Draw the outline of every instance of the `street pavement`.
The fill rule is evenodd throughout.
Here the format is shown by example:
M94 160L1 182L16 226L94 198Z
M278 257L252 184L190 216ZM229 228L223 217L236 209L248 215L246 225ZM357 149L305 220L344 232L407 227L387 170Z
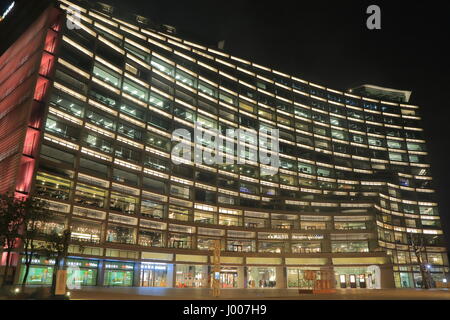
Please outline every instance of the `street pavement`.
M295 289L223 289L219 298L213 298L211 289L191 289L185 288L181 289L167 288L145 288L141 287L123 288L105 288L93 287L80 290L72 290L70 294L72 300L450 300L450 289L431 289L427 290L419 289L337 289L335 293L311 294L300 293Z

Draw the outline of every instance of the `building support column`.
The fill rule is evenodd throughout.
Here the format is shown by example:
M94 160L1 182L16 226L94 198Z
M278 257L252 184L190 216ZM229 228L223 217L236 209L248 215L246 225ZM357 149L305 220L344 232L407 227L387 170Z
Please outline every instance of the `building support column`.
M175 264L170 263L170 264L167 265L167 280L166 287L168 288L172 288L175 286L176 272Z
M101 287L105 286L104 282L105 274L105 262L104 260L100 260L99 263L98 270L98 274L97 281L98 279L97 286Z
M237 288L240 289L244 289L246 286L246 279L245 270L244 266L238 266L237 269L237 275L238 273L237 282Z
M276 267L276 287L277 289L281 289L286 288L286 268L281 266L282 267Z
M141 272L141 263L137 262L138 263L135 263L134 271L133 282L133 286L136 287L140 287L141 281L140 282Z

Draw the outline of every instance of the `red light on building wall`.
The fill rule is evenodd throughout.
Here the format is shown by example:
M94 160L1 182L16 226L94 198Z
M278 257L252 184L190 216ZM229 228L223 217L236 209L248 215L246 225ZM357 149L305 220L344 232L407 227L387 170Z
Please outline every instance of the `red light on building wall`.
M34 96L34 99L38 101L42 101L44 98L50 81L42 77L39 77L38 82L37 80L36 88Z
M44 50L50 53L54 53L57 43L58 37L58 33L52 30L49 30L46 37L45 43Z
M31 189L32 179L34 172L35 164L35 160L31 158L23 156L21 159L20 168L20 174L17 181L16 186L16 191L22 193L27 194L29 193Z
M38 130L32 128L28 128L27 131L25 140L24 145L23 154L28 156L33 157L36 155L37 150L39 141L40 133Z
M54 56L46 52L44 52L42 57L40 66L39 73L40 75L48 77L50 74L52 70L54 64L55 58Z

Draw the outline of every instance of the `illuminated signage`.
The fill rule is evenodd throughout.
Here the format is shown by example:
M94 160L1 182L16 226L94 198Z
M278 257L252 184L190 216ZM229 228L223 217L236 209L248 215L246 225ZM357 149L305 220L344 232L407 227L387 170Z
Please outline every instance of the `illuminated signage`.
M5 11L0 18L0 22L5 19L7 15L11 12L15 5L15 1L10 4L10 5Z

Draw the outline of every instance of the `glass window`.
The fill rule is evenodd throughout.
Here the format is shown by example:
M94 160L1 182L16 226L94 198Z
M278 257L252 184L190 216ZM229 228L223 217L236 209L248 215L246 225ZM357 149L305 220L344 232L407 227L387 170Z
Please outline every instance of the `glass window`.
M141 153L125 147L121 146L117 146L115 150L115 156L123 159L129 161L136 162L140 162Z
M367 241L336 241L338 242L332 241L332 252L369 252L368 243Z
M110 203L110 209L116 211L128 214L135 214L136 212L137 202L137 198L130 196L125 196L115 192L111 192Z
M127 124L120 122L118 126L118 133L122 134L131 138L135 140L142 141L143 137L143 132L136 127L135 127L129 124Z
M138 244L142 246L153 247L164 247L164 236L162 232L158 231L154 231L142 229L140 229L139 234L139 242Z
M94 133L88 133L85 139L84 140L87 146L101 151L107 153L111 153L112 151L112 143L111 143L104 139L99 135Z
M272 267L248 267L248 288L276 288L276 268Z
M173 205L170 205L168 215L169 219L179 220L182 221L186 221L190 220L191 212L191 210L187 208Z
M208 269L208 266L204 265L192 265L176 264L176 281L175 286L178 288L208 288L209 286L210 273Z
M57 118L50 116L47 119L46 124L46 128L45 126L46 131L50 132L59 136L61 136L68 139L72 141L77 141L79 137L80 129L69 125L68 125L61 120Z
M127 79L124 80L123 89L124 91L129 94L140 99L140 100L147 101L148 99L148 93L147 89Z
M150 105L154 106L165 111L170 111L171 107L171 101L168 99L160 95L153 92L150 92L150 99L149 101Z
M187 234L169 233L168 238L168 247L170 248L183 249L191 249L192 247L192 236L191 236Z
M187 73L177 69L176 72L176 79L184 84L189 86L192 87L196 87L196 78L195 78Z
M56 106L65 111L70 113L71 114L81 118L84 116L84 107L82 106L82 102L80 102L71 97L65 95L60 93L53 93L51 97L50 98L50 104L54 106Z
M151 65L159 70L164 73L172 77L174 77L174 67L170 65L155 57L152 57L151 64Z
M236 106L237 100L234 96L227 94L221 91L220 91L219 95L219 99L225 102L234 106Z
M124 45L125 50L129 52L143 60L147 62L150 62L150 55L145 52L135 47L127 42L125 42L125 47Z
M121 83L121 79L120 75L106 67L96 62L94 66L93 72L96 77L108 83L109 84L119 88Z
M152 134L147 132L147 142L150 146L167 151L170 151L171 143L171 141L170 140L157 135Z
M383 140L378 138L368 137L368 144L373 146L377 146L379 147L383 146Z
M78 183L76 189L75 193L74 202L78 204L100 208L104 207L106 195L107 194L106 190L99 188L86 185Z
M303 173L308 174L315 175L315 166L313 165L301 163L298 163L298 167L300 172Z
M146 110L140 107L134 106L129 103L122 103L120 107L121 112L126 113L126 114L143 121L145 120Z
M200 81L198 86L198 90L203 93L212 97L217 97L217 90L213 87L204 82Z
M70 225L71 231L71 239L77 241L95 243L100 243L102 235L102 224L100 223L87 220L73 219Z
M116 125L115 121L108 117L90 110L88 110L86 114L86 117L90 122L95 124L112 131L115 131L116 127Z
M116 225L112 224L108 224L107 234L106 239L107 242L117 243L128 244L136 244L136 229L134 228L123 226Z
M72 187L73 183L69 180L58 177L41 172L39 172L36 177L36 191L37 195L56 199L63 200L68 200Z
M144 198L141 202L141 211L140 211L142 215L151 218L163 219L165 210L165 205L149 200L146 200Z

